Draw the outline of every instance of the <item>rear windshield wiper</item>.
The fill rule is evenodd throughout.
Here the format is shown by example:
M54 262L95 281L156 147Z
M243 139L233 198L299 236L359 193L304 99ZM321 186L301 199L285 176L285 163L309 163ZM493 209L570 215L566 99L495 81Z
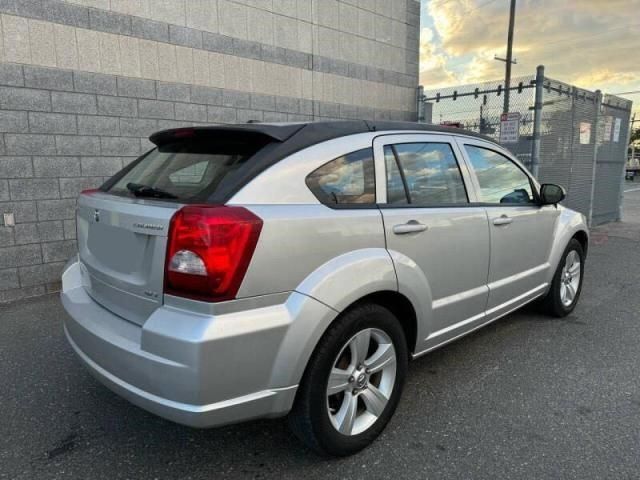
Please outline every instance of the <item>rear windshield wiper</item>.
M177 199L178 197L173 194L157 188L141 184L129 182L125 187L137 197L165 198L168 199Z

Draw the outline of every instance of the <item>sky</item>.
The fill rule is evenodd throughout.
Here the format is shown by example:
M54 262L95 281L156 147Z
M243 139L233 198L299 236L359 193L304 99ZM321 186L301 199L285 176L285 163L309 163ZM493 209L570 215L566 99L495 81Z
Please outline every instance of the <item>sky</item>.
M512 76L534 75L537 65L543 64L548 77L591 90L601 89L605 94L640 90L640 0L517 0L514 45L514 56L517 61L512 70ZM494 60L494 55L505 57L510 0L421 0L420 81L426 90L504 78L505 63ZM640 94L623 96L634 101L634 111L640 116Z

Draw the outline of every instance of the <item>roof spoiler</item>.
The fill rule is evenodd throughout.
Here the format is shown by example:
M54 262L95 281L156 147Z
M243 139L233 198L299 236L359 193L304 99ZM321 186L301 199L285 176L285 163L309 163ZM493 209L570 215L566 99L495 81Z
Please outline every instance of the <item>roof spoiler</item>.
M305 126L305 124L275 125L252 123L250 124L242 124L211 126L201 126L178 128L159 131L151 135L149 139L153 144L160 145L181 140L194 139L212 139L221 134L226 139L236 137L240 140L250 137L261 137L266 140L270 141L283 142L292 136Z

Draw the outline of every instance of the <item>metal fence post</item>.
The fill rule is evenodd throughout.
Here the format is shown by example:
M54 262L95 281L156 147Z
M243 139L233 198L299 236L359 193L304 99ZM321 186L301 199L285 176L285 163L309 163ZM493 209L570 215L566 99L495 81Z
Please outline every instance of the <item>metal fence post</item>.
M596 179L597 169L598 145L598 128L600 113L602 102L602 93L600 90L596 90L594 99L595 105L595 112L593 126L593 136L594 144L593 159L591 181L591 188L588 218L588 225L591 226L592 224L595 196Z
M532 140L531 163L532 174L537 178L539 173L540 154L541 132L542 109L543 103L544 65L539 65L536 70L535 91L534 115L533 136Z
M624 196L626 165L628 158L628 150L632 134L635 117L635 113L631 117L631 113L633 109L633 103L630 103L628 113L628 117L629 126L625 140L624 149L624 161L621 175L620 196L618 203L618 211L616 221L622 221L623 212ZM632 147L631 160L633 161L635 153L635 147Z
M424 106L424 86L417 86L417 120L420 124L425 122Z

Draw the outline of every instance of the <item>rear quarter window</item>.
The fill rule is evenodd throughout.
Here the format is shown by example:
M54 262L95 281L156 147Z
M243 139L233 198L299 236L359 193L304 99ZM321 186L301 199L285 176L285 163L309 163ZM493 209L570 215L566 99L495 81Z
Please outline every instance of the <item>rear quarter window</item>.
M320 167L307 176L306 183L308 187L321 203L329 205L370 204L375 204L375 172L372 148L365 148L337 158Z

